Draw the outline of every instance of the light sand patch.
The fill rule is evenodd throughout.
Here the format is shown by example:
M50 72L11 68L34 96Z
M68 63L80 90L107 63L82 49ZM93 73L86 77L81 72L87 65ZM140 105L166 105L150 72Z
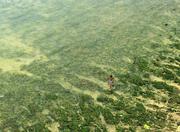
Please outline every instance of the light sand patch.
M156 30L163 31L161 32L166 32L164 29L159 26L158 26L153 25L149 26ZM155 33L152 37L150 34L149 38L150 36L151 38L156 36Z
M156 36L154 33L150 32L149 34L148 32L148 37L152 39L153 38Z
M41 59L39 60L44 61L48 60L48 58L40 52L40 50L30 46L28 44L24 44L20 37L17 36L19 35L14 34L13 35L2 37L4 38L0 38L0 41L1 51L7 53L7 56L13 52L19 51L17 52L20 53L24 53L30 56L28 58L18 57L12 59L2 58L1 56L0 61L0 69L5 72L11 72L21 74L25 74L29 76L33 76L32 74L26 71L21 71L21 67L24 65L28 65L32 62L37 59Z
M168 84L180 90L180 85L176 84L178 83L171 82Z
M147 46L142 46L143 49L151 53L153 50L149 48L145 47Z
M107 90L109 88L107 84L108 83L106 83L95 78L91 76L86 77L81 75L76 74L76 76L80 79L88 80L89 81L98 85L104 89Z
M42 112L43 115L49 115L50 111L48 109L44 109Z
M128 96L129 98L130 94L127 94L126 92L126 94L120 91L116 91L116 93L117 95L122 97L123 95L123 97L126 96L127 97Z
M160 109L163 110L161 109L166 110L167 108L167 104L166 103L162 103L162 102L150 99L147 100L147 98L144 98L143 96L139 96L135 98L139 100L145 104L145 108L152 111L157 111L155 110Z
M32 76L32 74L26 71L21 71L21 67L22 65L26 65L30 64L33 60L34 59L26 59L20 60L10 59L6 59L0 58L0 70L1 68L3 72L10 72L17 73L26 74L30 76Z
M162 41L163 44L168 45L173 43L170 39L166 38L165 37Z
M74 86L70 83L64 80L66 79L62 76L60 76L58 82L58 83L66 89L68 89L68 90L83 94L85 94L91 96L96 102L97 103L101 105L102 104L96 101L97 97L101 94L97 91L93 91L93 92L89 90L82 90Z
M42 61L46 61L47 59L47 57L41 56L36 56L38 57L30 58L24 58L10 59L0 58L0 69L4 72L9 72L13 73L24 74L29 76L33 76L33 74L27 71L26 71L23 70L22 72L21 67L24 65L28 65L34 61L34 60L39 59Z
M164 14L165 16L172 17L173 15L172 16L172 12L168 11L165 11Z
M98 85L104 89L105 90L109 89L109 85L108 87L107 83L104 82L97 79L93 77L89 77L91 76L87 77L79 75L76 74L76 76L80 79L88 80L89 81ZM112 94L110 95L108 95L108 97L113 99L116 100L117 100L117 97Z
M152 81L164 82L164 80L162 78L154 76L155 75L151 75L150 78Z
M108 71L111 70L115 72L121 71L121 72L125 73L129 70L121 67L120 67L117 69L114 67L108 65L98 64L94 62L92 62L88 65L91 66L99 68L103 71L107 73L108 74L112 74ZM131 61L130 58L126 58L129 60L126 60L130 62ZM116 82L117 80L119 79L115 77Z
M176 132L180 132L180 126L178 126L176 130Z
M3 46L8 48L13 49L16 51L16 50L20 50L24 52L22 53L26 53L32 55L42 55L39 49L35 48L31 46L31 43L25 42L21 39L21 37L16 34L12 33L12 34L7 36L7 35L1 38L0 39L0 46Z
M33 48L34 47L28 46L29 45L23 43L21 39L18 37L16 36L18 35L14 35L12 36L7 36L0 39L0 45L8 48L9 47L11 49L17 50L17 49L23 52L23 53L30 54L31 54L37 50Z
M165 103L159 102L154 101L156 100L149 99L147 100L146 101L146 105L153 106L153 105L156 106L161 109L166 109L167 107Z
M117 69L113 67L108 65L98 64L94 62L92 62L91 61L90 66L94 66L99 68L103 70L106 69L110 69L114 71L117 71Z
M175 121L179 122L180 120L180 112L179 114L176 112L172 113L169 113L169 117Z

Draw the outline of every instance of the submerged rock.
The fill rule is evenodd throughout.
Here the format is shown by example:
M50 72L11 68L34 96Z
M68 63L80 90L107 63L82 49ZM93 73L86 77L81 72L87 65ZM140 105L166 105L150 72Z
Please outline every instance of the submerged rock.
M46 125L46 126L50 132L59 132L59 128L60 126L58 122L54 122L54 123Z
M44 109L42 112L43 115L49 115L50 111L48 109Z
M3 98L4 96L5 95L0 95L0 98Z

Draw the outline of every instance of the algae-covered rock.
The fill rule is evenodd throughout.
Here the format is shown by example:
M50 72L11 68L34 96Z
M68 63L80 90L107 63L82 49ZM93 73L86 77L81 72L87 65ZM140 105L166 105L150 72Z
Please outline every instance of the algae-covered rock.
M60 126L58 122L55 122L51 124L47 124L46 126L50 132L59 132L59 128Z

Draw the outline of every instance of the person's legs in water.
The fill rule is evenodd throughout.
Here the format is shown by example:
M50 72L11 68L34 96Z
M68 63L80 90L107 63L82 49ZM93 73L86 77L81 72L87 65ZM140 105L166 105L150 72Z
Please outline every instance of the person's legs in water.
M110 90L111 94L113 91L113 84L111 83L109 84Z

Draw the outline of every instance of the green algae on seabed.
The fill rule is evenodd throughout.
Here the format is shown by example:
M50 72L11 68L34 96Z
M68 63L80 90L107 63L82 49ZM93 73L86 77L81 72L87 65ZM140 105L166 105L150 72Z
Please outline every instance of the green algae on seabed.
M179 68L180 64L179 53L179 45L180 40L179 33L179 0L153 0L149 1L145 0L105 0L101 1L91 0L82 1L78 0L56 0L18 1L9 2L5 4L0 0L0 37L0 102L1 106L0 111L0 131L59 131L66 132L70 131L84 132L95 131L99 132L128 131L146 131L147 125L151 127L149 131L176 131L177 126L174 122L179 118L178 114L179 110ZM116 80L116 89L111 93L108 91L107 78L112 73Z

